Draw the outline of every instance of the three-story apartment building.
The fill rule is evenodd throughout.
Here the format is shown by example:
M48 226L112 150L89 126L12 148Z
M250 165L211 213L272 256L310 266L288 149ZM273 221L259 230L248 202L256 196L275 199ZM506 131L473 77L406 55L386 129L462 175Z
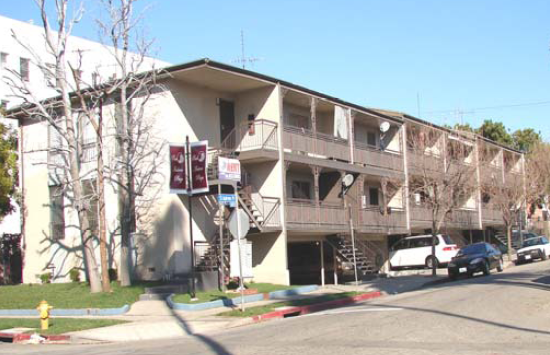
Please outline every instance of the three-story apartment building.
M168 193L169 157L167 148L161 170L166 178L162 184L154 207L139 225L135 240L135 276L142 279L158 279L172 275L189 273L191 269L191 250L189 228L191 222L197 250L195 264L202 270L208 270L205 261L210 251L219 241L218 227L217 180L215 165L218 156L230 156L240 159L243 175L239 189L240 205L250 216L251 230L246 238L252 243L253 274L256 281L284 284L297 283L337 283L350 262L350 234L355 236L357 266L361 275L388 270L388 241L390 237L424 233L431 228L431 221L420 197L410 193L421 160L436 171L446 164L443 152L466 151L456 159L460 165L471 166L478 186L496 174L504 181L511 174L522 174L523 157L520 153L476 136L451 131L405 114L363 107L281 80L204 59L181 65L168 67L160 80L163 88L156 91L148 106L158 137L165 142L183 142L187 135L192 141L209 140L211 192L191 199ZM25 281L33 283L49 262L56 264L55 279L64 280L70 268L81 265L78 248L78 228L74 226L74 210L57 208L63 203L51 199L51 190L56 188L46 166L39 163L48 157L35 147L38 143L47 146L47 125L21 118L22 128L25 201L28 212L24 231L27 241ZM479 233L488 227L497 227L502 224L499 214L477 188L459 197L462 204L445 223L446 231L457 236L466 235L464 231ZM108 225L112 248L112 267L116 268L118 261L118 207L116 201L116 186L106 190ZM421 128L435 131L421 155L409 146ZM355 184L342 196L342 178L349 174L353 176ZM189 221L189 202L193 207L193 220ZM50 228L54 219L65 226ZM481 149L487 164L479 164ZM64 240L55 237L61 227ZM63 248L55 245L62 241Z

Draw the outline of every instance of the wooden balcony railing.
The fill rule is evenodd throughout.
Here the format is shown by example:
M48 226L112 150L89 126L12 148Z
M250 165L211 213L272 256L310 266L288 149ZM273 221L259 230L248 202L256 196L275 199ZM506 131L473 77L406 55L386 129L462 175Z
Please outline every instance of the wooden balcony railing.
M310 229L333 230L345 230L349 225L348 220L343 205L339 204L318 204L311 200L291 199L287 199L286 210L286 222L291 229Z
M357 163L399 171L403 171L403 156L399 152L391 151L382 151L374 149L365 144L359 142L355 142L355 160Z
M314 134L311 130L290 126L285 126L283 138L284 142L284 148L294 152L307 154L308 153L322 157L336 159L346 161L350 161L350 149L348 141L331 135L318 132Z
M503 223L502 216L502 212L494 207L492 206L484 205L486 206L482 206L482 221L486 223L488 222L493 223L497 223L501 224Z
M359 212L359 217L356 223L356 227L360 230L363 229L379 231L384 233L398 230L402 230L407 227L406 216L405 212L402 210L392 209L386 214L381 213L380 208L377 207L373 208L361 209Z
M408 151L408 162L409 170L414 174L422 174L425 172L444 172L444 162L442 158L436 155L426 154L422 154L412 151Z

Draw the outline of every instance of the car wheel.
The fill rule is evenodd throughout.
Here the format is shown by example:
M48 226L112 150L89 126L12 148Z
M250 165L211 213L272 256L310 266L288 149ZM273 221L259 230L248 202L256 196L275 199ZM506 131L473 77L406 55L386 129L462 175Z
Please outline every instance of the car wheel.
M489 263L486 261L484 261L483 274L486 276L490 275L491 271Z
M541 260L546 260L548 259L548 255L546 254L545 250L540 250L541 256Z
M435 263L435 268L438 268L439 264L438 260L437 258L432 256L428 256L426 259L425 264L427 268L432 269Z
M503 262L502 258L500 258L498 263L497 270L499 272L503 272Z

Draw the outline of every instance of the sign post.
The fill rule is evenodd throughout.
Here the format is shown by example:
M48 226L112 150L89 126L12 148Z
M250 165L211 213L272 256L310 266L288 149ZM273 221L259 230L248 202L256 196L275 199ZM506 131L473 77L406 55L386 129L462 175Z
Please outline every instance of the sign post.
M191 289L190 291L192 300L196 297L195 286L195 263L193 229L193 222L192 199L193 194L204 193L209 191L207 175L207 161L208 141L190 142L188 136L186 136L185 145L179 144L170 145L169 149L170 153L170 192L180 195L185 194L188 196L189 211L189 229L190 241L191 263Z
M241 292L241 311L244 312L244 284L243 279L242 256L242 241L248 232L249 228L249 221L248 217L244 211L239 210L239 205L237 201L235 209L230 218L229 225L230 231L237 240L238 251L239 267L239 288ZM235 183L235 197L238 202L238 192Z

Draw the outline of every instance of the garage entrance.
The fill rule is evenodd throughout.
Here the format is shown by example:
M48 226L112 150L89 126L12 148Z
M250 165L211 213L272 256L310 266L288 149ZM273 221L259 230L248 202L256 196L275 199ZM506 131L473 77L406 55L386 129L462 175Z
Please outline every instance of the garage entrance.
M318 242L297 242L288 244L288 265L290 277L290 283L293 285L298 285L315 284L322 285L321 274L321 243L323 243L325 278L325 284L334 284L334 254L333 249L327 242Z

